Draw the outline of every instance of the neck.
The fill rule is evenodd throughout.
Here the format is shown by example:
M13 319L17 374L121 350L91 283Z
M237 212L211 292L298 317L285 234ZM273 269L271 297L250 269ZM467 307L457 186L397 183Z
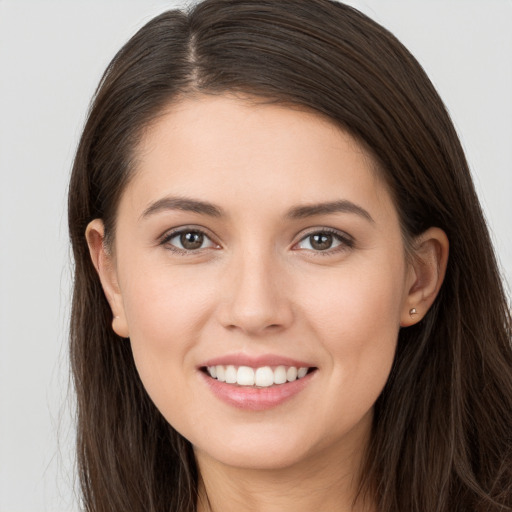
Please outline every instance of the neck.
M200 471L198 512L222 512L235 509L241 512L308 512L319 509L323 512L375 512L375 506L362 498L356 501L362 461L361 453L341 453L331 447L329 451L285 468L244 468L229 466L209 458L206 453L196 450L196 457Z

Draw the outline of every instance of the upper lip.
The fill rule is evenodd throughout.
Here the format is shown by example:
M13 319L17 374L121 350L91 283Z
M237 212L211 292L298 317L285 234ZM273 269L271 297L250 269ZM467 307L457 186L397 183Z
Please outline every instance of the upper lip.
M298 368L303 367L315 367L311 363L284 356L273 354L265 354L256 356L240 353L236 353L232 354L228 354L210 359L201 364L200 367L207 367L221 365L246 366L256 368L267 366L293 366Z

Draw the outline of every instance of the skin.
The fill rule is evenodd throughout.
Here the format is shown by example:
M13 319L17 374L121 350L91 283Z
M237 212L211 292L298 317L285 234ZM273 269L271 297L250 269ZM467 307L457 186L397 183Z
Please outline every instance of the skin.
M98 218L89 225L86 234L92 257L113 312L113 330L130 340L137 368L149 395L166 419L193 444L201 475L199 510L249 510L253 511L372 510L372 501L352 506L364 451L369 439L374 404L390 373L399 330L421 320L434 300L444 277L449 244L443 231L433 227L413 242L414 254L406 255L397 212L389 193L372 160L351 136L317 114L232 96L195 96L173 105L146 130L137 151L137 166L119 204L114 247L105 248L103 224ZM275 354L305 361L317 369L301 392L278 406L262 411L249 411L228 405L212 394L198 368L207 359L234 353L253 355ZM364 211L325 212L301 218L289 218L286 213L294 207L341 200L348 201ZM223 216L152 206L170 196L206 201L223 210ZM162 238L174 228L202 229L208 235L200 249L178 252L180 236ZM332 248L320 251L309 236L334 229L342 238L332 237Z

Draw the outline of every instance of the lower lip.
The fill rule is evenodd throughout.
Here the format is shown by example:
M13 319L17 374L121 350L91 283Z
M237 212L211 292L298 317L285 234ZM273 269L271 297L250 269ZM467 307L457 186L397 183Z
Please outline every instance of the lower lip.
M200 372L206 383L215 396L227 404L236 408L252 411L260 411L270 409L278 406L300 393L311 381L317 370L309 373L305 376L292 382L272 386L264 388L260 388L245 386L240 386L219 381L211 377L202 371Z

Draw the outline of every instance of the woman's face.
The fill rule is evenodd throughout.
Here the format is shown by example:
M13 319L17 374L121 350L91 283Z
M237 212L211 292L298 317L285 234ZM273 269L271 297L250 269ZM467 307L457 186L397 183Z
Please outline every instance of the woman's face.
M119 334L129 337L138 371L150 397L171 425L192 443L198 455L237 467L280 468L313 460L326 454L359 453L368 440L373 406L387 379L393 360L400 324L409 312L408 293L415 275L406 263L399 220L388 190L373 168L371 159L353 139L321 116L275 105L265 105L230 96L202 96L175 104L147 130L138 149L135 175L124 192L119 206L113 264L112 288L108 294L116 316L114 327Z

